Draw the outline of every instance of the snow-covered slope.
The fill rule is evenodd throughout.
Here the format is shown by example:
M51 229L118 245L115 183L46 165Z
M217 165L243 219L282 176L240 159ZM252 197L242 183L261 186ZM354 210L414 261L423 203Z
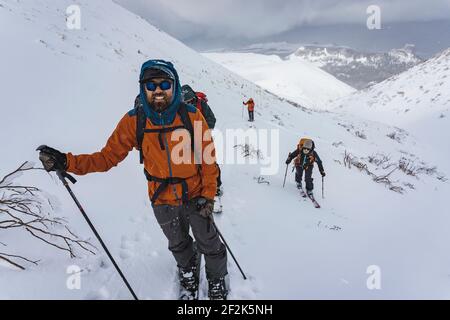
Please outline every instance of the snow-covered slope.
M12 170L25 160L37 160L36 147L43 143L74 153L94 152L101 148L123 114L131 108L138 89L138 71L142 62L151 57L171 60L178 67L182 81L206 92L218 119L218 129L248 128L248 122L241 118L242 100L252 95L257 102L256 128L278 130L280 139L276 140L269 152L261 153L265 160L273 157L278 170L276 174L262 177L271 184L259 183L261 164L223 164L222 168L225 193L223 199L224 213L215 220L250 279L244 282L230 258L229 267L232 299L369 298L449 298L449 235L450 219L444 210L450 186L442 181L441 164L449 160L431 158L427 146L416 148L416 140L405 132L393 127L347 115L296 108L214 63L110 1L77 1L82 11L82 30L67 30L64 11L74 2L68 0L0 1L0 24L0 46L1 127L2 146L0 176ZM135 151L121 164L107 173L82 176L73 188L139 297L143 299L176 299L175 263L152 212L141 167ZM30 298L87 299L126 299L130 296L111 264L101 250L97 256L83 254L72 260L65 253L35 241L26 233L0 230L1 252L23 255L40 261L39 265L27 264L27 271L21 271L0 266L0 299ZM323 209L314 209L310 203L299 198L291 172L283 190L284 159L303 135L313 136L328 175L325 181L325 199L320 199L320 179L315 171L317 195ZM59 214L67 219L75 232L100 247L61 184L42 171L26 173L17 181L40 187L57 197L60 202ZM422 166L438 166L434 172L416 172L416 178L398 169L390 175L391 186L382 178L377 184L364 168L379 176L387 174L381 153L389 156L394 166L405 157ZM72 265L81 266L81 290L67 290L67 268ZM369 290L366 285L370 265L378 265L381 271L381 290ZM352 170L344 167L344 151L352 154ZM361 172L355 166L358 160L367 163ZM230 148L239 151L237 158L248 161L238 148ZM394 187L403 189L403 194L390 191ZM204 281L201 296L206 296ZM396 140L389 138L387 134L395 134Z
M297 59L290 59L284 60L275 55L266 55L250 53L204 53L205 56L219 63L232 71L257 84L271 92L279 96L309 108L322 109L328 102L349 94L355 90L332 76L308 62Z
M433 146L436 151L445 151L445 154L450 155L447 151L450 137L449 123L450 95L450 49L447 50L399 75L390 78L376 85L335 102L333 105L340 110L369 119L382 122L405 129L415 134L421 143Z

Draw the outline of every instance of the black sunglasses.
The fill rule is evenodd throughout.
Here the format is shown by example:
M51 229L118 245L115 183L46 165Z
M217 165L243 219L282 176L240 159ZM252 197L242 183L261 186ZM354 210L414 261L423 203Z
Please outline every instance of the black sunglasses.
M168 90L172 88L172 82L168 80L164 80L163 82L157 83L150 81L146 82L145 85L147 90L153 92L159 87L162 91Z

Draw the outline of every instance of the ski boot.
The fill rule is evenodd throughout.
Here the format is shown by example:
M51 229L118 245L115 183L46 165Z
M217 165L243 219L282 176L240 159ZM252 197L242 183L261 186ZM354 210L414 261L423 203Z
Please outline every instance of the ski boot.
M307 195L310 197L314 198L313 190L307 190Z
M221 278L210 280L208 280L209 285L208 296L210 300L227 300L228 291L226 287L225 277L221 277Z
M200 267L198 262L200 256L197 252L193 258L190 266L185 268L179 267L178 273L179 277L180 285L180 300L198 300L199 279Z
M302 183L301 182L297 182L297 189L301 190L302 188Z

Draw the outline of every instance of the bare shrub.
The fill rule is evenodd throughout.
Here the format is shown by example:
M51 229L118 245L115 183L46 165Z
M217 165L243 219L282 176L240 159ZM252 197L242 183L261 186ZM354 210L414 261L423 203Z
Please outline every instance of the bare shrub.
M364 172L371 177L374 182L383 184L387 187L392 191L402 194L404 193L404 189L400 186L394 184L390 177L394 171L398 170L395 168L386 174L382 175L377 175L370 171L367 164L360 160L356 157L345 151L344 156L343 163L344 161L344 166L351 169L353 167L357 168L360 171Z
M240 145L235 145L234 148L242 150L241 151L241 155L242 153L243 157L251 157L251 158L255 157L258 159L264 159L262 152L258 149L253 148L251 145L247 144L241 145L243 144L238 144Z
M52 203L44 193L38 187L23 185L15 182L16 178L24 172L32 170L42 170L34 167L29 163L25 162L19 168L3 177L0 181L0 232L10 231L18 233L27 233L35 240L37 240L64 252L68 253L71 258L77 257L78 250L94 254L96 253L92 250L96 248L87 241L81 239L70 230L66 220L50 215L54 208ZM25 267L21 263L25 262L37 264L40 260L33 260L20 255L3 252L0 252L0 259L24 271ZM9 245L3 243L4 248ZM22 236L17 234L17 239Z

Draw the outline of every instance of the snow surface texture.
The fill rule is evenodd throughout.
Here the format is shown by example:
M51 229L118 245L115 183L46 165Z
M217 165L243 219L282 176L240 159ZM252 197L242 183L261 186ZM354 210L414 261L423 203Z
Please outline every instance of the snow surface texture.
M275 94L306 107L316 109L323 109L330 101L352 93L354 89L319 68L308 62L297 58L293 56L285 60L276 55L266 55L251 53L204 53L205 56L219 63L234 72Z
M82 9L82 30L67 30L65 23L65 10L73 1L60 0L0 1L1 85L1 133L3 144L0 177L11 171L26 160L37 161L36 147L44 143L75 154L99 151L121 117L131 108L138 89L138 69L147 58L163 58L173 61L180 73L183 82L207 93L210 103L218 118L218 128L247 128L248 122L242 119L242 101L252 96L256 101L256 128L278 129L280 162L278 174L260 178L260 167L256 165L222 165L225 192L223 197L224 213L215 220L250 279L245 282L230 258L229 268L232 299L391 298L450 298L449 217L445 208L450 186L437 177L449 162L447 158L433 158L427 145L417 145L416 137L400 129L347 114L313 111L293 106L212 62L110 1L78 1ZM93 174L81 177L73 188L139 297L143 299L176 299L175 263L152 212L137 152L133 152L124 162L106 174ZM104 253L72 259L61 252L13 232L0 231L1 252L19 253L40 261L39 266L27 265L26 272L0 266L0 299L129 299L130 295ZM282 188L285 166L283 161L303 135L313 136L328 175L325 180L325 199L320 198L320 179L315 168L316 196L323 208L315 209L309 201L300 198L290 170L286 186ZM17 181L38 186L59 199L61 213L80 237L87 238L100 247L67 193L57 180L42 172L23 174ZM360 161L366 163L368 171L379 176L392 170L383 168L383 155L389 156L394 166L404 156L437 168L438 173L419 171L415 177L398 170L391 175L393 183L406 189L402 194L389 189L390 185L374 182L374 177L356 167ZM81 290L69 290L67 268L75 264L81 268ZM381 269L381 290L369 290L367 268L375 264ZM350 169L343 165L345 152L350 153ZM327 87L326 92L341 92L339 81L334 91ZM206 297L206 285L203 281L201 296ZM394 132L400 141L387 136ZM316 92L323 99L324 92Z

